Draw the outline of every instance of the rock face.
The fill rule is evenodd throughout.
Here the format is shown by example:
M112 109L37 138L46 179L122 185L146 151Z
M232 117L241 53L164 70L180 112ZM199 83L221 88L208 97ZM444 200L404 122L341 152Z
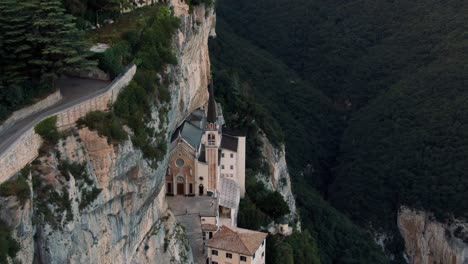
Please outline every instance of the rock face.
M110 145L105 138L86 128L78 129L74 128L69 136L59 142L55 150L49 156L43 156L33 165L46 183L53 187L46 195L64 197L66 210L56 210L52 219L56 224L43 221L38 222L34 215L41 210L36 199L26 201L22 206L15 197L1 198L0 217L13 227L13 236L21 243L21 249L15 260L27 263L193 263L193 257L183 228L177 224L173 215L167 207L164 188L164 178L167 165L167 156L156 166L144 158L141 151L133 146L131 140L127 140L117 145ZM164 106L170 109L165 124L159 125L159 109L155 105L152 115L154 119L151 125L169 131L175 128L191 111L205 104L208 98L207 86L210 76L210 66L208 50L208 37L214 34L215 20L214 10L203 6L195 7L190 14L185 3L174 0L170 3L181 20L181 28L173 39L179 64L170 67L165 71L170 80L171 104ZM82 164L92 183L87 183L82 176L72 173L65 175L60 171L61 159ZM93 188L101 189L95 199L89 199L85 191Z
M264 162L268 165L269 176L262 174L257 175L257 180L262 181L268 190L277 191L282 195L290 210L289 219L291 221L299 220L296 208L295 199L292 192L291 185L291 181L286 161L286 154L284 145L282 145L280 149L275 148L264 134L260 132L260 139L262 143L262 154Z
M401 234L405 241L406 255L409 263L420 264L468 264L468 223L458 220L454 220L449 223L444 224L437 221L429 214L423 211L417 211L402 206L398 215L398 224Z

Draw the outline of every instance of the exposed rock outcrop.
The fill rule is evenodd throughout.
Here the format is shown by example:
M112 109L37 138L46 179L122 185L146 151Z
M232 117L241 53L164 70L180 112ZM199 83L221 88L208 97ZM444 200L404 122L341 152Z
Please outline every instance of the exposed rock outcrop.
M398 217L398 224L401 234L405 241L406 254L409 263L420 264L468 264L468 223L460 220L454 220L449 223L440 223L430 214L423 211L412 210L406 207L402 207L399 212Z
M14 228L13 235L21 244L21 249L16 258L24 263L193 263L193 257L183 228L177 224L166 203L163 181L167 164L167 155L156 166L144 158L141 151L134 147L130 139L116 145L109 144L105 138L86 128L78 129L74 128L72 133L58 143L57 148L49 155L43 156L34 164L33 177L35 172L50 188L44 188L44 193L51 196L50 203L55 200L57 210L50 216L50 212L42 212L42 216L49 215L48 221L35 221L47 217L35 218L41 209L36 199L29 200L22 206L15 197L1 198L0 218L8 220L8 224ZM181 20L181 28L173 39L179 65L167 67L166 75L170 81L171 103L165 106L169 109L169 115L160 127L159 110L155 105L152 115L154 119L151 125L158 131L171 131L193 110L205 104L208 98L207 86L210 78L210 64L208 50L208 37L214 34L215 18L214 10L201 5L194 8L190 14L185 3L173 0L171 4ZM82 175L60 171L61 160L67 160L83 165L90 180L83 179ZM97 191L97 196L90 195L91 191Z
M290 210L289 221L296 221L298 217L295 200L291 187L291 181L286 161L286 154L284 144L279 149L274 147L265 135L264 133L260 133L260 139L262 143L262 149L261 149L264 162L267 166L268 171L268 175L260 174L257 175L257 180L262 181L268 190L277 191L282 195ZM298 223L297 227L299 227Z

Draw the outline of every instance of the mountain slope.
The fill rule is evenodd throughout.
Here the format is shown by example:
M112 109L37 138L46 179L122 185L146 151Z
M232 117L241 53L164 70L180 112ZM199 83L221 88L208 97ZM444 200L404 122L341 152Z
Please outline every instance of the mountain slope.
M466 114L468 43L466 24L468 17L468 2L453 0L448 1L422 0L411 1L359 0L326 1L322 0L235 1L219 0L218 15L226 20L233 32L267 51L293 69L301 77L323 92L346 118L343 135L333 136L341 144L329 157L336 156L337 162L328 163L319 169L304 162L294 164L305 169L306 179L320 190L331 203L359 225L388 236L385 242L388 250L398 257L404 248L397 226L397 214L402 205L432 213L442 223L454 217L466 219L468 181L466 176L468 144L466 130L468 119ZM313 152L300 152L304 159L316 156ZM297 150L286 141L289 155ZM310 124L305 128L314 128Z
M321 263L387 263L385 256L367 233L351 223L346 217L338 212L325 201L320 196L300 175L296 168L302 164L309 163L311 167L320 168L325 167L326 162L333 162L330 154L334 152L337 146L340 124L339 117L332 103L319 91L304 82L280 61L276 59L270 54L239 37L229 30L231 26L218 17L217 30L217 38L210 42L210 51L212 62L216 89L223 89L217 94L224 94L223 105L230 112L238 110L244 107L231 105L241 101L234 99L237 92L257 103L260 110L264 109L264 114L259 116L258 111L240 113L240 119L244 120L243 116L255 115L246 119L253 120L266 132L268 137L275 134L279 131L272 131L271 127L282 130L287 148L288 165L295 180L293 185L302 220L303 228L311 232L318 246ZM253 157L249 152L249 160Z

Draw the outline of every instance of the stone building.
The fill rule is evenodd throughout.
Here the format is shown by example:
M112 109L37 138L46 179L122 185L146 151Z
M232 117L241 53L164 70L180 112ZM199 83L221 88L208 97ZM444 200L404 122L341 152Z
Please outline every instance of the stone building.
M222 224L235 226L240 198L245 195L245 171L246 137L241 134L223 127L224 120L221 108L215 101L212 84L210 87L210 96L207 106L196 110L190 114L176 130L171 138L169 162L166 177L166 195L200 196L211 196L219 199L219 217Z
M260 232L244 229L225 226L223 224L220 228L207 243L206 260L206 264L219 264L223 263L240 264L264 264L265 262L266 240L267 234Z

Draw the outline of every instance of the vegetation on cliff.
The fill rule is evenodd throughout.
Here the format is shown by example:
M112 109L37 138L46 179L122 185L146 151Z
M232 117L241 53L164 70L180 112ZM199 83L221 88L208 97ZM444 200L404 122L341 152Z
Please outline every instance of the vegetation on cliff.
M108 136L109 142L118 142L127 138L126 133L122 130L122 126L126 125L132 129L133 134L131 138L134 145L142 150L145 157L155 162L161 160L165 154L167 149L164 131L157 132L155 128L150 125L152 108L157 102L163 117L166 110L162 105L170 100L169 90L167 90L168 82L161 73L164 66L177 63L176 58L172 49L172 37L179 25L179 21L167 6L161 4L143 8L125 16L117 23L92 32L88 37L96 41L111 42L115 44L103 54L98 55L99 65L104 70L114 75L119 74L129 63L133 62L138 66L138 70L133 80L119 95L109 114L91 112L77 123L96 130L102 135ZM110 120L108 123L99 124L101 120Z
M19 244L16 240L12 238L11 234L11 230L4 221L0 220L0 263L7 263L7 261L8 257L13 258L15 257L17 253L20 249L20 245Z
M301 186L294 189L303 224L304 236L310 231L312 242L302 244L311 245L309 252L318 252L312 247L315 243L319 252L314 255L323 263L387 263L388 261L370 236L325 202L307 181L299 176L298 169L307 164L311 164L320 173L327 174L326 168L332 164L334 155L338 148L337 140L342 131L339 116L330 100L326 96L303 81L282 63L267 52L256 47L230 31L228 26L218 16L217 38L210 43L210 52L213 64L215 85L227 117L232 116L229 124L247 127L247 156L254 159L247 162L247 167L262 170L263 165L259 157L258 148L260 143L255 136L255 128L261 128L269 138L276 139L276 144L286 142L288 163L295 181L294 186ZM239 225L244 214L249 214L250 218L259 219L246 222L250 227L258 227L264 219L258 205L251 200L241 202ZM285 249L283 260L303 264L301 255ZM305 248L295 242L302 240L292 240L285 243L273 242L279 250L287 248ZM241 102L251 102L251 106L247 108ZM269 263L278 263L273 259L269 259Z
M392 252L396 262L403 261L400 257L403 246L396 224L397 211L402 204L434 213L440 221L454 216L467 218L468 201L465 195L468 185L465 175L468 164L466 157L468 146L466 130L467 110L464 103L467 99L466 84L467 40L464 28L467 17L467 6L461 1L442 2L431 0L403 1L368 1L280 0L272 4L269 0L250 1L246 0L234 1L219 0L218 15L227 21L231 30L265 50L294 70L302 79L311 83L310 87L319 88L342 117L344 127L343 134L320 133L319 138L340 142L339 148L316 143L315 148L302 151L287 138L294 133L285 133L289 162L292 168L303 171L305 178L295 184L299 205L314 212L310 198L323 205L303 184L310 183L327 199L359 225L390 234L386 249ZM322 147L331 150L330 159L320 167L297 156L296 152L311 160ZM270 107L301 105L300 101L284 102L284 97L276 96ZM286 132L289 122L280 115L276 115ZM316 129L320 123L306 125L306 129ZM217 52L216 57L226 57L227 49L223 49L223 53ZM271 90L285 90L285 86L280 88L272 86ZM266 95L265 90L251 86ZM255 60L249 58L248 63L255 64ZM316 109L319 116L324 110Z

